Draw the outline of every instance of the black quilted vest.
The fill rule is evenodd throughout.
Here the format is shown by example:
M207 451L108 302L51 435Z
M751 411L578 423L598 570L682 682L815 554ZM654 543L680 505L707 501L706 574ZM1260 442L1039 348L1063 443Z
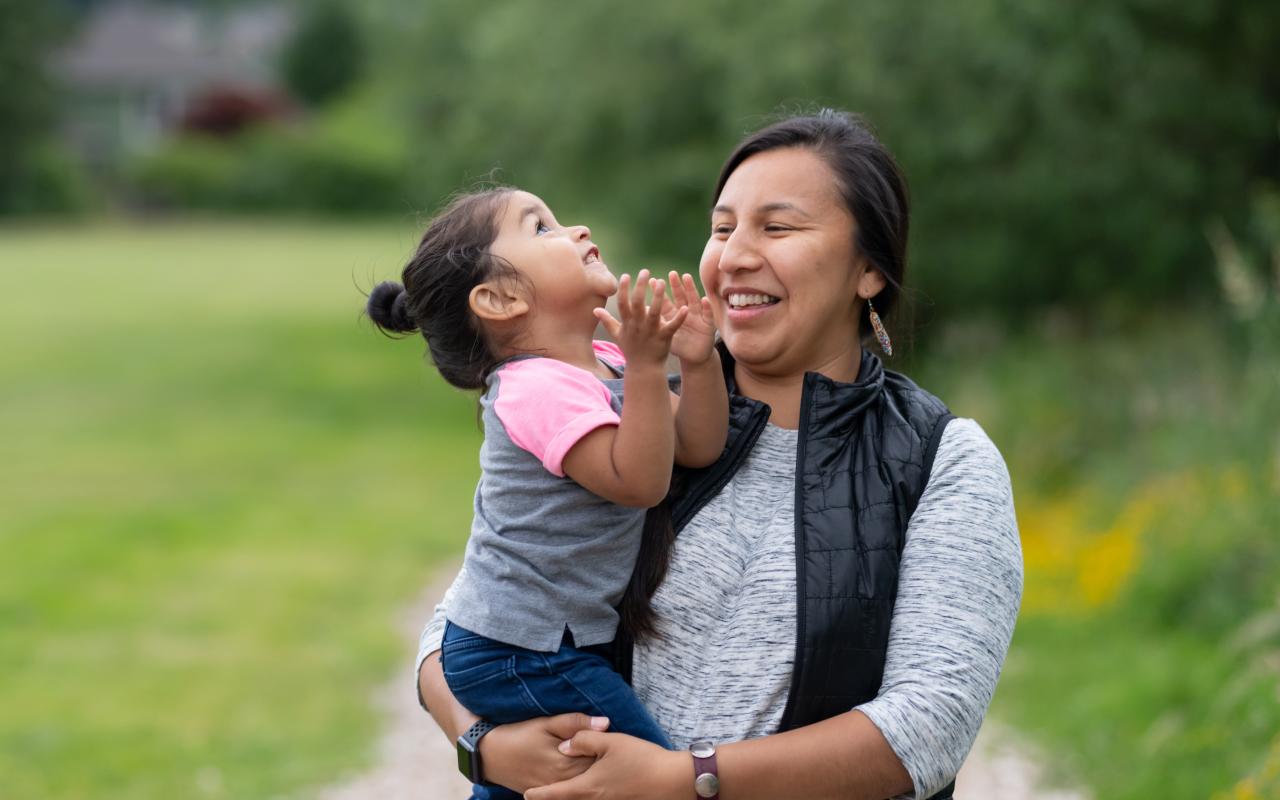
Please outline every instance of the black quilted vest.
M944 427L952 417L945 405L902 375L886 370L876 356L864 349L859 375L854 383L839 383L817 373L807 373L803 385L798 442L796 481L797 646L792 683L780 730L789 730L843 713L875 697L880 687L906 529L926 484ZM722 488L741 465L770 418L769 406L736 394L732 359L722 343L719 347L730 395L730 432L725 452L711 467L677 471L665 505L651 513L669 513L677 533ZM618 669L630 680L631 645L618 641ZM951 797L954 784L933 796L938 799Z

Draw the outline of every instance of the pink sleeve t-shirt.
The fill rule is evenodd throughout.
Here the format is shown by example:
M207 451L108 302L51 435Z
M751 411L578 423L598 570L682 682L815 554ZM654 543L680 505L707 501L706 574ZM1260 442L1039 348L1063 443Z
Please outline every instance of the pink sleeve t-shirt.
M600 379L590 372L550 358L521 357L500 366L490 376L480 403L485 436L480 452L481 475L476 492L472 528L463 563L467 579L458 588L448 616L452 623L489 638L544 653L557 651L568 628L579 647L606 643L615 636L618 618L615 608L623 595L639 550L645 510L617 505L595 494L564 474L564 457L583 437L603 426L620 424L622 379ZM625 360L616 346L596 341L595 352L602 361L620 371Z
M497 369L498 389L494 410L513 443L537 457L548 471L563 478L563 460L570 449L589 433L603 426L620 424L620 416L613 408L611 392L600 379L582 369L551 358L528 358L511 362ZM616 344L593 340L593 348L598 358L614 368L625 366L625 358Z

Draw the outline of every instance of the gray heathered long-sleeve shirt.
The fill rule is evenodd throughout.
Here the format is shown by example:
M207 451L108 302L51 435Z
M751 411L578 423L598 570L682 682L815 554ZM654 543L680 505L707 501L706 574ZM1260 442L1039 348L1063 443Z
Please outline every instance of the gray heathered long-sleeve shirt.
M945 429L927 486L908 527L881 691L874 700L857 707L878 727L911 776L917 792L903 797L928 797L954 779L975 738L992 695L1011 639L1022 591L1022 559L1008 472L998 451L975 421L957 418ZM729 484L698 513L678 536L667 576L653 598L661 637L637 646L633 668L634 690L678 748L702 739L723 743L776 733L787 700L796 642L795 620L794 477L797 432L769 425ZM440 646L448 593L422 635L419 662Z

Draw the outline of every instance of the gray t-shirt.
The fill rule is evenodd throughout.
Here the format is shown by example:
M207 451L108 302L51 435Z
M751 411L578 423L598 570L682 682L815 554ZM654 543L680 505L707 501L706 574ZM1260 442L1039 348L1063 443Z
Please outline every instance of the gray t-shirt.
M616 425L620 419L622 380L601 380L581 369L551 358L523 357L505 363L490 376L481 404L485 437L480 452L481 475L475 494L473 523L464 558L464 569L449 602L448 619L466 629L501 642L543 652L557 651L567 628L578 647L602 644L614 639L619 617L614 609L626 588L639 548L645 510L619 506L596 495L563 474L563 456L584 436L603 425ZM624 365L621 351L609 342L595 342L596 355L616 370Z

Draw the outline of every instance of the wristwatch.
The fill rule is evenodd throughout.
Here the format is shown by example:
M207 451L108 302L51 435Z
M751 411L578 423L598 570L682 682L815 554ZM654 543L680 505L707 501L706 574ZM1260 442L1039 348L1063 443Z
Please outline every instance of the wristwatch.
M714 745L708 741L694 742L690 747L690 751L693 757L695 778L694 785L696 797L706 800L718 800L719 782Z
M478 748L479 740L496 726L482 719L473 724L465 733L458 737L456 744L459 770L472 784L480 784L484 783L481 760Z

